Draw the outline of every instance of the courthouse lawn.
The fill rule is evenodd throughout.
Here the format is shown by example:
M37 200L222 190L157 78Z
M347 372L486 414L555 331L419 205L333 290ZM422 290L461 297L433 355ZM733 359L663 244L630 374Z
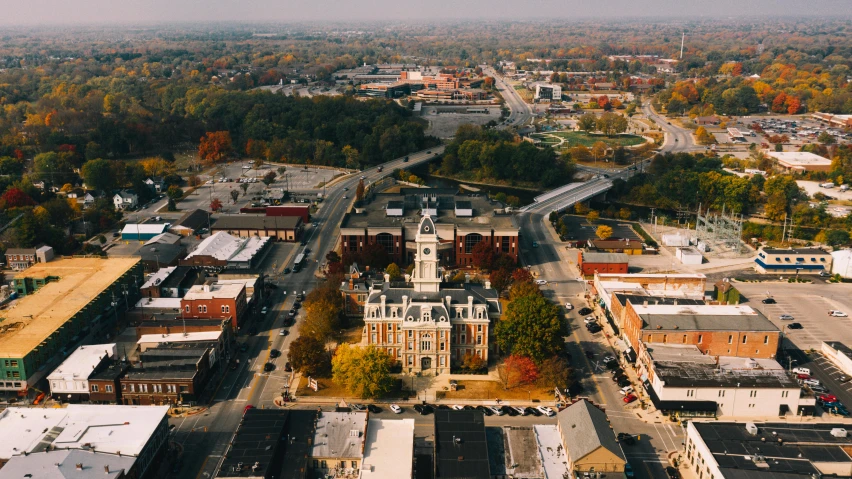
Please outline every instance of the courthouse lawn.
M580 145L590 147L599 140L611 147L622 146L626 147L639 145L647 141L640 136L634 135L619 135L612 137L608 137L604 135L595 135L584 132L566 131L558 131L550 133L541 133L533 134L532 136L543 139L547 138L547 135L552 135L565 141L560 146L564 148L568 148Z

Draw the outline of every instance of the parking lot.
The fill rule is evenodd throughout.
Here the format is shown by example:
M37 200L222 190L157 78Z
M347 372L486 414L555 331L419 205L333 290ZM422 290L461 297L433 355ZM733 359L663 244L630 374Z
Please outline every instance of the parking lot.
M641 238L632 230L631 225L617 220L601 219L592 224L587 221L585 217L573 215L565 215L563 217L570 233L566 239L571 242L583 242L594 239L598 239L596 232L599 225L606 225L611 227L613 231L612 235L609 239L626 239L635 240L641 242Z

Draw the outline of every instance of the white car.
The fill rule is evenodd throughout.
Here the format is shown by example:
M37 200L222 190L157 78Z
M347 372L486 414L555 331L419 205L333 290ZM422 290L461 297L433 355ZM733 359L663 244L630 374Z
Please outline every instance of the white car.
M573 309L573 305L569 302L566 302L565 305L566 310L571 311Z
M546 285L547 283L547 281L543 279L537 279L539 280L535 280L535 284L540 285Z
M526 410L524 407L518 406L511 407L516 411L522 416L528 415L527 414Z
M627 386L619 390L621 395L625 396L634 392L634 390L632 386Z
M391 404L390 407L391 411L396 414L400 414L403 412L402 408L395 404Z
M550 417L555 415L555 413L552 408L551 408L547 406L538 406L536 409L540 412L546 416Z
M791 315L787 314L783 314L779 316L780 321L781 320L792 320L795 318Z
M847 317L847 314L841 311L837 310L833 310L829 311L829 316L836 317Z
M487 406L489 410L491 410L495 415L500 416L504 415L505 414L503 410L495 406Z
M454 410L459 410L457 411L464 410L464 407L460 405L453 405L452 408Z
M593 316L589 316L584 319L584 322L587 324L595 323L596 322L596 318Z

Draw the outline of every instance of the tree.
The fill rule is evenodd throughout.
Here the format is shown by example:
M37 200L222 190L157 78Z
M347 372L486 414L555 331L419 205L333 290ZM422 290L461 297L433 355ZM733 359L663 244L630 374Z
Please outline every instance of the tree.
M596 231L596 235L602 240L605 240L611 237L613 233L612 227L605 225L599 225Z
M391 281L398 281L401 277L401 271L398 265L392 263L385 269L385 273L388 274Z
M334 284L330 281L326 281L309 293L304 302L306 317L299 334L312 337L325 343L333 340L343 326L342 317L342 299Z
M33 198L17 187L9 187L0 198L5 208L14 208L26 206L31 206L36 204Z
M504 268L493 269L489 275L489 280L493 288L501 295L512 283L512 271Z
M626 208L621 208L618 213L618 217L623 220L630 220L632 214L629 208L624 207Z
M561 314L559 308L540 294L527 294L527 295L511 299L503 316L497 324L495 332L496 340L503 351L516 355L526 356L538 363L556 354L562 346L562 333Z
M592 210L587 213L586 218L589 223L593 224L598 220L600 216L599 212L595 210Z
M825 131L823 131L818 135L817 140L818 142L823 144L826 145L831 145L836 143L835 137Z
M217 198L214 198L209 205L212 212L217 212L222 209L223 205L221 201Z
M603 141L597 141L592 146L591 152L595 160L603 159L606 156L607 146Z
M628 124L627 119L623 116L615 113L605 112L597 121L597 128L606 135L610 137L622 132L626 131Z
M533 279L532 275L528 269L522 268L516 268L512 273L512 279L514 283L520 283L527 282L532 283Z
M87 186L95 190L106 191L112 190L115 186L115 179L113 167L110 161L102 159L94 159L86 162L81 169L82 176Z
M584 113L579 119L577 123L578 129L583 131L590 132L595 130L597 124L597 120L596 116L592 113Z
M716 143L715 137L707 131L704 126L699 126L696 130L695 135L699 143L703 145L707 145Z
M241 183L240 186L241 190L242 189L244 197L247 193L247 189L249 188L249 184L247 183Z
M346 344L341 344L337 349L332 360L332 372L334 382L343 387L351 394L363 399L370 398L378 398L390 392L393 387L393 379L391 375L391 370L394 360L384 349L379 349L372 345L365 347Z
M278 174L274 171L269 171L263 176L262 181L268 188L274 182Z
M587 214L590 210L590 209L585 203L579 202L574 205L574 210L575 214L582 215Z
M476 244L471 250L472 258L472 264L477 268L483 270L487 270L491 268L494 258L494 253L493 249L489 243L484 240Z
M358 184L356 188L356 192L355 196L357 201L362 201L364 198L365 191L365 187L363 179L361 179Z
M187 182L190 187L197 187L202 184L202 182L200 178L196 175L193 175L188 178Z
M498 375L505 391L514 387L532 383L538 379L539 372L535 362L528 357L513 354L506 358L504 362L497 367Z
M199 156L203 163L210 165L217 163L226 157L232 150L232 143L231 136L229 131L217 131L215 132L208 132L201 138L198 150Z
M323 342L311 337L301 335L291 343L288 355L288 360L295 371L300 372L303 376L320 377L328 377L331 372L331 361L329 352L325 349L325 345Z
M578 145L569 149L569 153L572 159L576 162L588 162L592 158L592 154L590 150L586 146L582 145Z
M769 196L765 206L765 215L772 220L779 221L785 218L787 211L787 200L782 192L777 192L770 195Z
M237 200L239 197L239 191L237 190L231 190L230 193L230 195L232 199L234 204L236 204Z
M570 387L572 371L568 362L564 357L554 356L541 363L538 369L538 386L545 388L557 388L563 390Z
M177 211L177 207L174 199L170 197L169 196L167 203L167 211Z
M360 165L358 160L359 156L359 151L355 148L349 145L345 145L341 151L342 154L346 160L345 167L351 169L358 169Z
M176 185L171 185L167 190L167 195L170 199L177 200L183 197L184 193L182 189Z
M245 147L246 155L251 158L258 158L263 159L266 155L267 147L266 142L260 140L248 139Z
M474 354L466 354L463 359L462 364L462 368L467 371L473 373L480 372L487 367L487 363L481 356Z

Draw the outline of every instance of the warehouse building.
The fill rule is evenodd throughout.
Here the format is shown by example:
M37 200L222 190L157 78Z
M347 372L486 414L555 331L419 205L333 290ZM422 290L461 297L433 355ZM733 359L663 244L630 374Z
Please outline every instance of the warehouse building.
M272 248L272 242L269 237L252 236L247 238L242 238L220 231L203 240L186 258L180 261L180 265L191 266L197 268L202 268L208 271L217 272L225 269L252 270L257 268Z
M146 223L140 224L126 224L121 233L121 237L123 241L147 241L165 232L169 229L169 223L154 224Z
M628 271L628 255L623 253L604 253L586 252L580 251L578 254L578 266L581 272L585 276L590 276L596 273L615 273L626 274Z
M238 214L240 215L223 215L218 218L211 228L211 233L222 232L243 238L256 237L269 237L280 241L295 242L301 235L303 227L301 216L271 216Z
M784 169L788 172L795 172L800 173L808 171L817 171L828 172L831 168L831 160L810 152L781 152L767 151L766 155L776 160L778 166Z
M779 249L771 248L762 248L755 259L755 268L759 273L786 274L818 274L822 272L831 272L832 253L816 248Z

